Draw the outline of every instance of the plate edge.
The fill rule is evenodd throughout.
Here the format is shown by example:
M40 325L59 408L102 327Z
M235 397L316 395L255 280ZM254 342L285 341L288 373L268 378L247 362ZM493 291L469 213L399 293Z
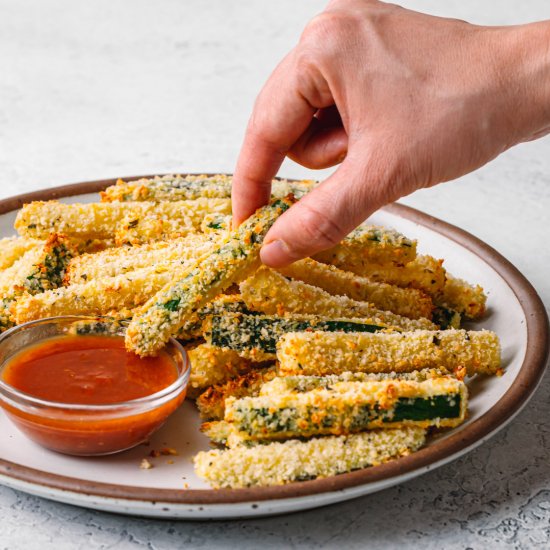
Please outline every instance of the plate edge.
M153 489L148 487L123 486L82 480L45 472L0 459L0 473L14 479L59 490L92 496L108 498L194 505L240 503L308 496L336 491L401 475L439 463L458 453L462 454L479 441L494 434L525 405L532 395L544 373L548 359L550 345L548 317L544 306L536 291L520 271L493 248L464 230L410 207L394 202L382 209L388 212L427 227L459 244L486 262L504 279L519 301L526 319L527 327L527 350L515 383L490 410L463 430L429 447L379 466L327 478L273 487L238 489L200 490ZM0 200L0 215L20 208L26 203L36 200L49 200L96 192L116 183L119 178L114 178L60 186L15 196ZM130 181L150 176L133 176L121 178Z

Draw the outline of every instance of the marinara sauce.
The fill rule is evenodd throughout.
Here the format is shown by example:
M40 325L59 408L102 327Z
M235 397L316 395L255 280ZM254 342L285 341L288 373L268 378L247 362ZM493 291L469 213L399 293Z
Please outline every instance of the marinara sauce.
M81 455L106 454L131 447L145 440L182 402L186 392L181 393L173 399L153 407L137 403L135 407L128 407L127 402L153 395L175 382L179 375L177 367L169 354L161 352L157 357L141 358L125 350L123 337L88 335L55 337L25 348L6 363L2 373L3 382L33 397L56 403L54 412L43 406L43 414L29 413L13 407L6 407L8 413L15 423L34 440L49 448L62 452ZM101 409L85 410L88 405L114 405ZM66 409L59 404L71 404ZM115 404L124 404L119 409Z

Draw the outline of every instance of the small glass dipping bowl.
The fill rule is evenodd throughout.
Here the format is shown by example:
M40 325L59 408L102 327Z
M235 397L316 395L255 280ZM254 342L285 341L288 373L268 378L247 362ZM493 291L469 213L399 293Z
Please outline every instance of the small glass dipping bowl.
M190 364L186 352L176 340L171 339L164 350L177 368L178 376L174 382L160 391L144 397L112 404L85 405L44 400L25 393L6 383L3 378L3 372L9 361L26 348L52 338L74 335L98 335L123 339L125 332L125 325L107 318L66 316L33 321L13 328L0 335L0 404L14 424L33 441L52 450L70 455L89 456L111 454L131 448L147 440L181 404L185 397L190 371Z

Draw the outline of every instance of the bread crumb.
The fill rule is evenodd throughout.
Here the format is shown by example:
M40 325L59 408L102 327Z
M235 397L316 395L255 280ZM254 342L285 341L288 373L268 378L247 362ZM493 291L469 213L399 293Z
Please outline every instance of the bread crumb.
M140 469L142 469L146 470L151 469L154 467L152 463L146 458L143 458L140 464Z
M160 453L165 456L171 455L172 456L177 456L180 454L173 448L169 447L165 447L161 449Z

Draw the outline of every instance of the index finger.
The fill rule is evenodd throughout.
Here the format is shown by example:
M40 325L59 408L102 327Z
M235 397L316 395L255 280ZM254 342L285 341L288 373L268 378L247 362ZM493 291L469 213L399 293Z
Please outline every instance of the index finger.
M287 152L308 127L316 110L300 92L300 85L294 61L294 52L291 52L277 67L264 86L256 101L249 121L233 178L232 193L233 219L236 226L251 215L256 209L269 201L272 181L284 159Z

